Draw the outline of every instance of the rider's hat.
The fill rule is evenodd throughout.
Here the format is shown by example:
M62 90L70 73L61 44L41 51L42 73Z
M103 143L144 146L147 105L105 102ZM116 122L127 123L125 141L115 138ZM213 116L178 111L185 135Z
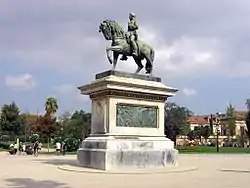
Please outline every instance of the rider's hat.
M134 17L136 16L136 14L132 12L129 14Z

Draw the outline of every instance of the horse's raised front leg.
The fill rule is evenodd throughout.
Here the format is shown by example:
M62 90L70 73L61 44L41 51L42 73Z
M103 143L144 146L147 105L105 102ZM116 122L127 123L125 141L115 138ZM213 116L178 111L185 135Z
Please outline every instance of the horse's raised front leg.
M115 69L117 63L118 57L120 53L120 47L118 46L109 46L111 47L107 47L106 50L107 57L111 65L112 64L113 64L112 69L112 70L116 70ZM111 58L111 51L113 51L113 61Z
M117 62L119 55L119 53L115 52L113 52L113 65L112 70L115 70Z
M106 46L106 51L107 59L109 60L110 64L113 64L111 57L111 53L110 55L112 48L113 47L108 46L107 48Z

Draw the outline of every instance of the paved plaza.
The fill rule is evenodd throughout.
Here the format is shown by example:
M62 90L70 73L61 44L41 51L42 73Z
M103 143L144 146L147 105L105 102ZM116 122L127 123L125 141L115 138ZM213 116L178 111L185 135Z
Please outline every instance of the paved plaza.
M147 188L178 188L182 187L189 188L221 188L225 187L230 188L249 188L250 184L249 180L250 174L250 155L180 155L179 159L180 163L178 169L181 169L181 166L187 168L199 167L198 169L190 171L184 171L164 173L132 174L118 174L96 173L92 173L72 172L60 170L58 167L65 165L71 165L75 164L76 156L38 156L37 158L32 156L11 156L0 151L0 187L3 188L65 188L120 188L136 188L140 187Z

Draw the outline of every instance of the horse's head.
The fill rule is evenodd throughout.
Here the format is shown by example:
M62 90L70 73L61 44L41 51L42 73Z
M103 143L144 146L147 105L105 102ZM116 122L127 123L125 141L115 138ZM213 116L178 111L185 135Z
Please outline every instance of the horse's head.
M113 40L115 38L120 37L124 37L125 35L125 34L123 30L115 21L111 20L106 20L102 22L99 27L99 32L102 32L104 36L105 39L108 40Z
M111 36L111 31L109 27L108 26L107 22L105 21L104 21L100 24L99 28L99 32L102 32L103 35L106 40L111 40L112 38L111 39L112 34Z

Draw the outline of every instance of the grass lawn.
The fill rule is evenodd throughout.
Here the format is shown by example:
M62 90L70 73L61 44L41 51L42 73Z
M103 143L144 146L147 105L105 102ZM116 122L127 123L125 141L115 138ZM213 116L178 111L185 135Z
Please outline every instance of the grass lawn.
M183 146L181 147L177 147L177 148L179 151L179 153L184 154L186 153L187 154L197 153L202 154L202 153L207 154L218 154L216 150L216 147L200 146ZM231 147L220 147L219 149L219 153L224 154L236 154L240 153L245 154L250 154L250 148Z

